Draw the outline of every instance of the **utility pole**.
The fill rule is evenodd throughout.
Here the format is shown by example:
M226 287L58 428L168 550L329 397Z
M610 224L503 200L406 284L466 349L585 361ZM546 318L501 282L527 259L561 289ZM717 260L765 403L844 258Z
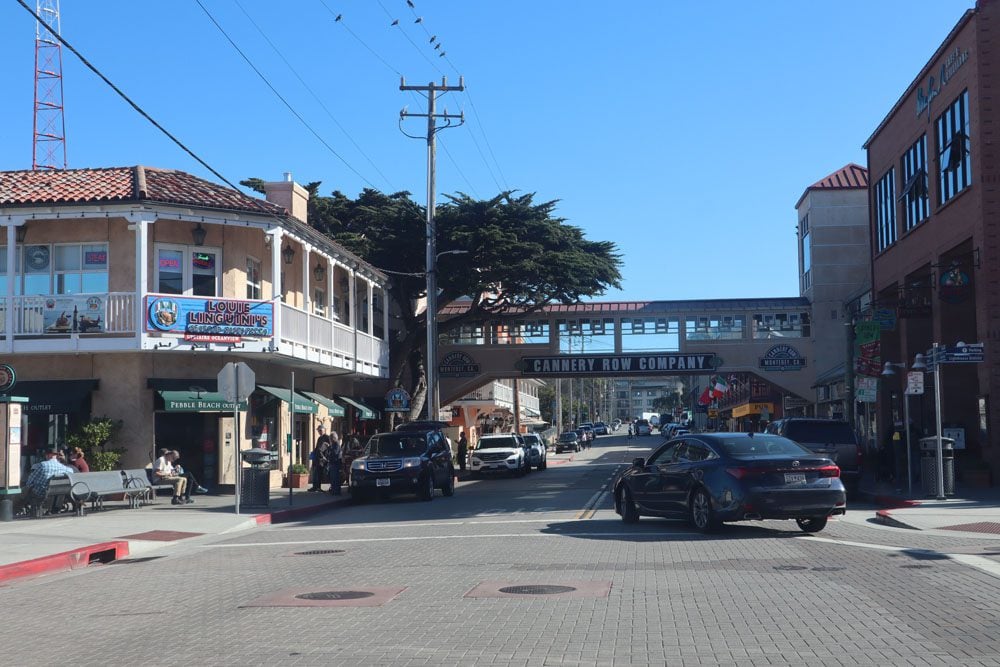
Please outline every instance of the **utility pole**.
M33 147L32 170L67 169L64 114L63 116L63 88L61 44L56 37L61 31L59 0L37 0L36 5L35 53Z
M412 116L427 118L426 140L427 144L427 194L426 217L426 288L427 350L425 359L427 420L437 420L439 416L439 398L437 384L437 331L436 312L437 308L436 263L436 230L434 225L435 203L436 132L452 126L451 119L459 119L457 126L464 124L464 114L448 114L446 109L440 114L436 112L436 102L438 95L453 91L464 92L464 78L459 76L459 86L449 86L444 76L440 85L431 82L425 86L410 86L405 83L405 78L401 78L400 91L415 91L425 95L428 101L427 114L409 113L404 106L400 113L400 131L404 119ZM446 122L441 126L436 125L439 119ZM411 138L424 138L404 133Z

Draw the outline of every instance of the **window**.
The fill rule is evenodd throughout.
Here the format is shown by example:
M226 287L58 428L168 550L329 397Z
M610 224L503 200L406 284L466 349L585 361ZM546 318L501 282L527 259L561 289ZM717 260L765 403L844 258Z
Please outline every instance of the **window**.
M799 229L801 237L800 242L800 253L802 264L801 270L802 278L802 289L805 290L811 286L811 276L810 272L811 266L811 249L809 219L808 215L805 215L800 222Z
M313 313L318 316L325 317L326 311L326 292L322 289L315 289L312 302Z
M806 311L800 313L777 313L755 314L753 321L753 338L757 339L810 337L809 315Z
M106 244L61 244L52 246L44 245L33 245L23 248L24 258L23 293L27 295L107 293L108 289L108 256Z
M218 296L220 254L218 250L180 246L156 246L156 262L154 279L157 293L209 297Z
M913 228L928 217L929 211L927 176L926 165L926 135L922 135L907 151L902 158L901 167L904 180L903 188L900 196L903 200L905 214L905 227L907 231Z
M939 194L939 204L943 205L971 184L970 129L968 103L968 92L966 89L937 120L937 148L940 183Z
M373 333L375 337L380 339L385 340L384 322L385 294L381 288L375 287L373 290Z
M877 230L877 251L881 252L895 243L897 239L897 233L895 223L894 169L890 169L877 183L875 189L875 199Z
M261 261L251 257L247 257L246 262L246 298L256 300L262 299L261 269Z

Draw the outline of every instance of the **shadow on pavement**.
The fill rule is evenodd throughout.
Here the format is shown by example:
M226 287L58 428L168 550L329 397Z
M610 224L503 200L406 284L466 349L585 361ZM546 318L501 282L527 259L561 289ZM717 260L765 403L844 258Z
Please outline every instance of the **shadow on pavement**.
M545 534L553 534L582 539L636 542L696 540L701 541L726 541L752 539L792 538L807 536L792 522L771 521L765 524L737 523L724 525L714 532L705 534L696 531L686 521L654 518L643 518L638 524L626 524L614 519L561 522L555 522L538 531ZM786 523L789 529L782 529Z

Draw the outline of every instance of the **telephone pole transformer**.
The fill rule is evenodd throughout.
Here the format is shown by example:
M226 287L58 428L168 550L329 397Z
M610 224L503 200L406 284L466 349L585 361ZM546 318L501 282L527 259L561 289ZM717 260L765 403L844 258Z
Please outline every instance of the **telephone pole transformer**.
M33 156L32 169L67 169L63 107L63 90L61 52L61 44L55 36L61 32L59 0L37 0L36 15L42 19L36 22L35 51L35 77L33 135Z
M457 127L464 123L464 114L437 113L436 102L439 95L453 91L464 92L464 78L459 76L459 86L449 86L444 76L440 85L431 82L425 86L410 86L401 78L400 91L414 91L424 94L428 101L428 109L426 114L408 112L405 107L400 113L400 122L409 117L427 117L426 139L427 145L427 195L426 218L426 290L427 350L425 358L427 420L439 420L440 403L437 382L437 329L436 314L437 308L436 253L435 203L436 132L453 126L452 119L458 119ZM444 120L444 125L437 125L437 120ZM412 138L424 138L408 134L403 133Z

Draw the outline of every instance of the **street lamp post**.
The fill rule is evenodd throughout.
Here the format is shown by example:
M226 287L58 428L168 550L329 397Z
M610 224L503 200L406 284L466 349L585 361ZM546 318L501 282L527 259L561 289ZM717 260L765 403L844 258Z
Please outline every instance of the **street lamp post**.
M431 253L433 246L433 240L429 233L428 242L426 289L427 290L426 309L427 349L426 357L427 417L428 421L435 421L439 419L439 398L437 386L437 323L436 319L437 303L437 288L436 271L437 261L442 255L468 254L468 250L453 250Z

